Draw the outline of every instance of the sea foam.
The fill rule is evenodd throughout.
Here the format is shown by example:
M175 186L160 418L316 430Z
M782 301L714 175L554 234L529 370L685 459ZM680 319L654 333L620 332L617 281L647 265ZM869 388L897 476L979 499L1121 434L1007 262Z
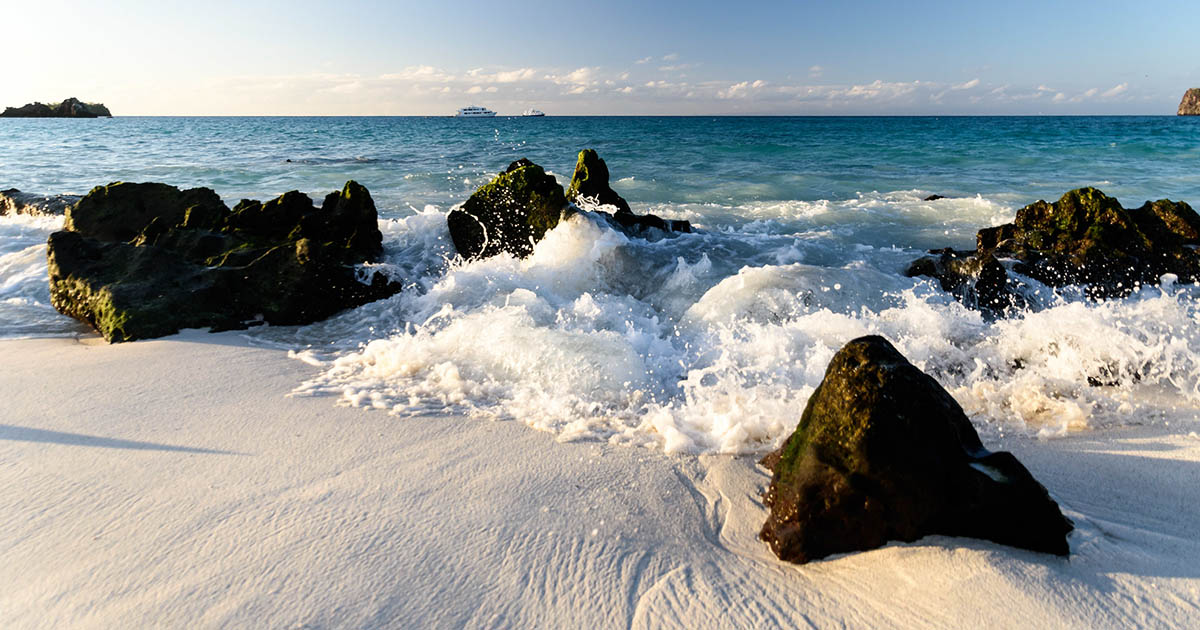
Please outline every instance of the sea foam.
M87 327L74 320L61 315L51 306L47 278L46 241L50 233L61 228L63 221L62 216L15 215L0 217L0 338L16 338L34 336L58 336L76 334L86 331Z
M821 211L788 214L751 206L737 221L655 241L627 237L587 215L559 224L525 260L504 256L469 263L452 257L441 213L434 208L385 225L389 262L414 281L407 292L291 334L316 341L296 355L323 368L322 373L296 389L296 395L337 395L345 404L382 409L399 416L462 413L486 418L518 420L567 440L594 439L686 453L759 453L778 446L793 429L834 352L849 339L866 334L884 334L915 364L943 384L984 432L1054 436L1104 425L1195 420L1200 403L1200 318L1197 287L1165 282L1124 299L1097 303L1051 295L1034 311L992 322L951 299L927 280L906 278L899 272L920 250L887 246L893 232L951 231L914 195L900 194L868 216L847 215L870 210L871 197L836 211L842 223L826 219ZM993 201L960 199L952 238L969 239L968 223L1005 216Z

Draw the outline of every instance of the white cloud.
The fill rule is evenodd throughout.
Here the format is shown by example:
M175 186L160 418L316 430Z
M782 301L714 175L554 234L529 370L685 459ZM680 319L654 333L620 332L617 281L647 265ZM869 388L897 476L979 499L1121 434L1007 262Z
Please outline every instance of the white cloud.
M409 66L398 72L385 74L378 77L383 80L394 81L413 81L442 82L455 80L455 76L445 72L432 66L424 65L419 66Z
M593 80L596 74L596 68L582 67L571 72L561 78L561 82L565 83L582 84L588 84Z
M877 80L869 84L863 85L854 85L847 89L833 92L835 96L869 100L878 100L891 99L910 94L915 91L920 82L916 81L910 82L885 82L881 80Z
M823 75L824 69L821 65L812 65L808 70L809 77L814 78L819 78Z
M531 68L521 68L521 69L510 71L504 71L498 72L493 75L493 80L498 83L512 83L530 80L537 76L537 71Z
M661 60L669 62L671 61L675 61L679 59L678 53L670 53L663 56Z
M1043 105L1100 104L1109 99L1120 103L1128 98L1128 85L1123 83L1108 89L1058 90L1042 85L987 85L979 78L956 82L878 80L859 84L819 82L805 79L770 81L745 77L689 79L678 73L658 75L658 66L631 65L621 68L590 66L571 68L535 67L480 67L453 71L431 66L410 66L387 74L367 75L316 72L306 75L232 77L204 87L211 93L225 95L225 102L261 103L285 113L389 114L451 112L462 105L467 95L504 114L516 113L533 105L550 113L806 113L984 113L1018 111L1040 101ZM196 113L233 113L211 98L207 110ZM809 73L825 72L820 66L812 66Z
M717 97L722 99L739 98L744 98L751 92L767 86L767 82L760 80L756 80L752 82L746 81L731 85L727 89L717 93Z
M1101 96L1102 98L1107 99L1117 96L1127 91L1128 87L1128 83L1121 83L1106 91Z
M639 65L648 63L653 60L653 57L648 56L637 60L634 63Z

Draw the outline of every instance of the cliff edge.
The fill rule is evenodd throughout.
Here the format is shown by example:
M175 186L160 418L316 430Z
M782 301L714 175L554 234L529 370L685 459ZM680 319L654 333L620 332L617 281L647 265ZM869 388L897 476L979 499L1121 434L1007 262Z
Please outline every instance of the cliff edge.
M1184 95L1179 106L1177 113L1179 115L1200 115L1200 88L1190 88Z

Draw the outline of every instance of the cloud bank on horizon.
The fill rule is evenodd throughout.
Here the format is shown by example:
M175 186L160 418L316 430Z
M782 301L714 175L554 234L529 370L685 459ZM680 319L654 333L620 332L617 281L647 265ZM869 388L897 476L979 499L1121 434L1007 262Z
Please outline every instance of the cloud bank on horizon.
M1120 3L1068 1L1051 6L1020 0L1004 7L971 7L931 0L896 5L866 0L845 7L799 2L767 7L735 7L712 1L641 3L613 0L601 11L583 2L530 0L517 13L470 0L450 6L403 1L383 7L360 0L279 2L215 0L203 10L143 0L113 0L103 8L77 0L63 0L52 9L27 3L5 11L20 28L10 32L10 49L40 51L13 64L0 88L0 105L74 97L107 103L118 115L445 115L473 103L510 115L532 106L557 115L720 114L791 115L1170 114L1185 88L1200 84L1200 58L1191 53L1186 25L1200 19L1197 5L1153 1L1133 8ZM1124 37L1143 28L1154 37ZM587 23L569 19L587 9ZM53 47L40 39L55 32Z
M1078 89L987 84L977 77L957 84L934 81L874 81L858 84L808 81L726 80L707 79L674 69L636 78L636 69L583 67L568 70L552 68L477 68L456 72L423 64L377 75L322 73L269 76L234 76L210 81L205 87L241 102L287 102L295 113L349 109L352 113L366 115L409 114L450 114L466 104L483 104L503 114L515 114L528 107L538 107L555 113L593 115L655 114L703 115L708 114L798 114L802 115L959 113L1007 111L1031 105L1052 114L1066 105L1138 105L1139 96L1129 91L1129 82Z

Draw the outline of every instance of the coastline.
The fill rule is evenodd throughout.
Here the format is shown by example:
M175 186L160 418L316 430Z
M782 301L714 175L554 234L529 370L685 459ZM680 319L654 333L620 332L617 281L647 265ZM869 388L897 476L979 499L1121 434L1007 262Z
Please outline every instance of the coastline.
M768 479L751 457L681 456L596 442L561 443L522 424L453 416L406 419L336 405L332 398L286 396L316 369L277 350L249 346L238 334L189 331L166 339L109 346L92 337L0 341L0 355L8 366L0 454L0 581L13 586L0 595L0 624L9 627L261 626L266 627L774 627L779 626L1066 627L1185 626L1195 616L1200 587L1200 547L1192 532L1200 514L1200 438L1151 426L1094 431L1047 441L1014 438L988 447L1009 449L1047 486L1076 524L1068 560L979 541L934 537L796 567L777 561L755 535L766 515L757 496Z

